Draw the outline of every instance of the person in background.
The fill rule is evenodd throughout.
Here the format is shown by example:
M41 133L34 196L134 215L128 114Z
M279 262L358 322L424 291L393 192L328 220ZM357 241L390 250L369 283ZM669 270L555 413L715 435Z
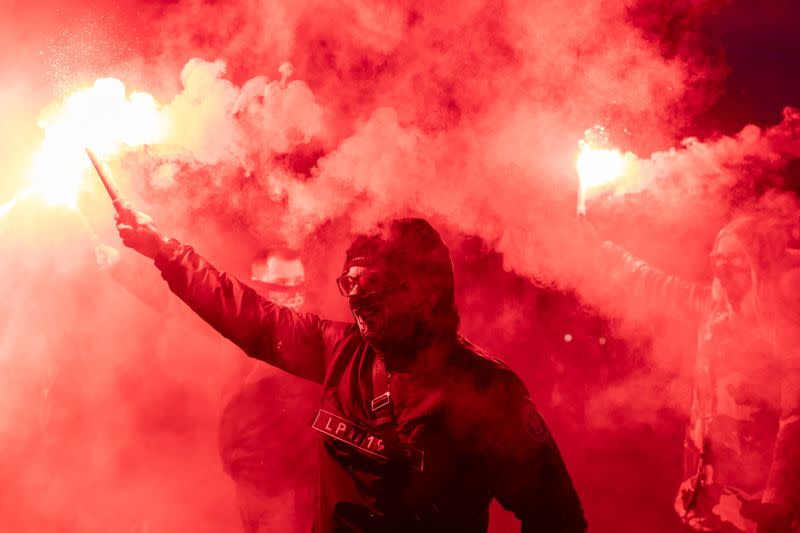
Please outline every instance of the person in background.
M235 481L237 502L245 533L263 533L277 531L289 533L309 530L313 511L314 470L317 462L306 451L313 446L313 435L306 431L310 410L319 391L315 385L294 379L277 369L248 358L244 360L244 377L223 408L219 426L219 450L225 471ZM260 251L252 260L250 284L262 297L300 312L305 302L305 269L299 253L285 247Z
M298 311L302 309L305 302L305 269L299 253L284 247L263 250L254 257L251 263L251 286L266 298L280 305L286 306Z
M611 274L612 284L639 310L686 318L698 326L692 406L685 441L684 476L674 506L681 519L691 530L724 533L786 533L797 531L800 506L800 254L792 235L797 230L794 217L764 215L738 217L719 231L710 256L713 279L709 285L686 282L654 268L611 242L602 243L601 263Z

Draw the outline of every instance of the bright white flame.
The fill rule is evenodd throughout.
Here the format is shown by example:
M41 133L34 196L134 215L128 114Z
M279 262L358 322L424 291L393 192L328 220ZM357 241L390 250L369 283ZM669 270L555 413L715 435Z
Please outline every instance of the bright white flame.
M6 216L10 212L22 201L27 197L33 193L33 190L29 188L17 193L12 199L6 202L0 206L0 220Z
M605 129L601 126L596 126L584 132L584 139L578 142L580 149L576 163L576 167L579 179L577 211L579 215L586 215L586 202L587 192L596 189L601 189L618 181L625 175L626 165L626 158L620 150L609 148Z
M11 200L1 205L0 206L0 218L2 218L6 215L16 206L19 201L19 197L17 196Z
M83 147L90 147L101 157L107 159L116 154L125 147L132 148L159 142L167 134L166 122L159 110L159 105L150 94L134 92L127 97L124 84L116 78L97 79L91 88L78 91L69 96L54 112L39 122L45 134L41 147L34 155L31 171L31 190L50 205L77 206L79 192L83 188L86 171L92 167Z
M601 149L593 148L586 143L582 143L581 150L578 156L576 166L583 191L613 183L624 175L625 165L625 159L621 151L614 149Z

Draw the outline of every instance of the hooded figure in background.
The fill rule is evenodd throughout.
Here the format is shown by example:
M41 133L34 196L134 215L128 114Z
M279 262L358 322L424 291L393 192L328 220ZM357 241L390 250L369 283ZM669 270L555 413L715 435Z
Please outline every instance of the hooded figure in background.
M294 379L277 369L243 357L241 380L227 400L219 420L219 452L225 471L235 483L237 504L245 533L264 533L276 531L291 533L308 531L310 527L316 471L316 458L308 456L307 449L313 445L313 436L306 428L319 387L306 381ZM274 248L259 252L251 262L251 285L261 296L300 312L305 301L305 269L299 253L285 248Z
M216 270L190 247L164 238L145 215L133 210L117 220L122 242L154 260L171 290L218 331L255 358L322 385L321 405L311 425L319 437L319 489L313 530L319 532L487 532L489 504L494 497L520 519L522 532L575 533L586 531L583 511L557 446L519 378L501 362L489 356L458 334L459 319L455 304L453 270L448 248L431 225L422 219L393 220L373 235L359 237L347 251L343 272L336 282L351 308L355 323L337 322L298 312L265 299L230 275Z
M745 216L736 219L719 232L710 258L714 276L710 286L688 283L653 268L612 243L605 242L606 262L612 265L615 283L630 289L628 296L663 314L687 317L698 325L692 407L685 441L684 478L674 505L683 522L696 531L782 533L796 531L800 498L800 301L800 258L792 236L797 227L791 218Z

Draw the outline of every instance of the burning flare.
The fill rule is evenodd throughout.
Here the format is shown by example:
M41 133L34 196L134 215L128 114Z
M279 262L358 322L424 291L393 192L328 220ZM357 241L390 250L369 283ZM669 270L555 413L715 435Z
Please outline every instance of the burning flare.
M107 159L117 154L124 148L130 149L159 142L166 134L166 121L160 112L158 102L148 93L134 92L127 96L124 84L115 78L97 79L91 88L80 90L72 94L39 122L44 132L44 140L33 158L31 173L31 185L17 196L10 204L26 195L35 194L41 197L46 204L77 208L78 194L84 185L85 174L92 166L83 148L89 147L100 157Z
M609 148L605 130L602 126L596 126L584 132L584 139L578 142L580 149L576 163L576 167L579 179L578 200L577 210L579 215L586 215L586 201L587 193L596 190L600 190L612 185L624 177L626 170L626 159L624 154L618 149Z

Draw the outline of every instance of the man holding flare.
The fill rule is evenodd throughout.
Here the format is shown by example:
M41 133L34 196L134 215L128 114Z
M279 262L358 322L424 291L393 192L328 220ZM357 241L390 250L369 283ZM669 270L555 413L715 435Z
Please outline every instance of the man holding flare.
M494 497L520 519L522 532L577 533L587 529L582 508L555 442L518 377L502 363L489 356L458 334L459 318L454 299L454 278L449 249L429 222L412 218L389 221L372 234L358 237L348 249L338 286L349 305L356 323L334 322L298 312L267 300L229 274L217 270L189 246L164 237L147 216L127 206L116 218L122 242L154 261L172 291L219 332L252 356L297 376L322 384L323 391L319 410L311 427L320 434L320 477L314 532L487 532L489 504Z

